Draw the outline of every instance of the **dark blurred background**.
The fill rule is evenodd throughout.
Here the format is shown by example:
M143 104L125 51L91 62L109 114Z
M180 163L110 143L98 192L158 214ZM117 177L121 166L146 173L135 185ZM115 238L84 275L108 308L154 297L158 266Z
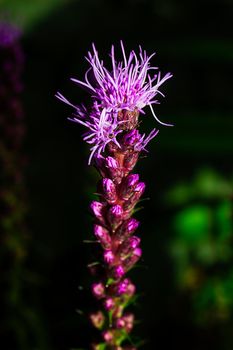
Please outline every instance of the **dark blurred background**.
M233 108L232 89L233 57L232 22L233 2L229 0L214 1L148 0L33 0L6 0L0 2L1 18L7 18L22 29L21 42L25 57L22 79L24 87L22 98L26 130L21 151L28 160L23 170L27 210L24 218L27 226L22 268L17 276L20 286L20 298L14 297L14 287L11 307L5 311L1 327L1 348L7 350L46 350L87 349L94 332L86 318L93 302L88 289L91 280L86 266L92 259L92 246L82 242L91 237L91 218L88 212L89 202L94 196L97 173L87 165L88 150L81 138L82 128L66 120L71 110L53 97L58 90L77 103L88 101L89 96L69 80L70 76L82 79L87 68L84 57L94 41L102 56L107 60L112 42L119 48L119 41L123 38L127 51L137 48L139 44L150 53L157 51L152 63L159 66L163 73L172 72L174 76L161 89L167 95L155 109L161 120L176 124L173 128L160 127L159 136L150 143L148 156L141 160L137 170L148 185L142 210L136 214L142 222L140 230L144 251L142 263L131 274L137 284L140 297L135 307L138 323L134 331L145 342L141 349L218 350L233 350L233 303L232 202ZM147 131L157 126L149 109L143 118L142 129ZM3 303L8 294L6 286ZM18 269L13 263L11 271ZM4 244L0 253L4 256Z

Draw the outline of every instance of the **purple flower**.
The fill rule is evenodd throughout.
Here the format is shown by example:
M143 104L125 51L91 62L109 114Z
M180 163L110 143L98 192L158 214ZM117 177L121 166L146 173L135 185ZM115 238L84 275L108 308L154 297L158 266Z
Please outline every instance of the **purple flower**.
M103 64L93 43L93 53L89 52L86 58L90 65L85 75L85 81L78 80L74 78L70 79L90 91L92 100L90 111L84 106L74 105L59 92L55 95L58 99L74 108L75 112L73 117L69 119L86 127L87 131L82 138L91 146L90 150L89 165L93 156L100 158L105 151L106 146L111 141L120 148L121 146L118 139L118 135L132 122L132 129L137 125L139 112L145 114L144 107L149 106L155 119L161 124L169 126L172 124L167 124L159 121L154 112L153 105L159 103L156 98L157 94L164 96L159 89L162 84L168 79L173 76L168 72L162 79L157 67L150 66L150 61L154 54L148 56L146 52L140 46L138 57L134 51L131 51L128 58L121 40L121 45L123 60L119 62L115 60L114 46L112 46L111 53L111 60L112 66L110 72ZM157 135L158 131L153 129L147 138L145 134L141 136L135 146L135 150L139 152L145 148L149 141Z
M157 71L156 67L150 67L150 60L153 55L149 56L140 48L138 57L133 50L127 59L122 42L121 43L123 58L122 62L115 61L114 46L111 52L112 67L110 71L105 67L93 44L93 54L89 52L87 57L90 67L86 73L84 82L79 80L72 79L91 93L91 102L89 110L84 105L76 106L59 93L56 95L59 99L75 109L75 114L72 120L86 127L87 131L84 135L84 140L91 145L89 165L94 155L94 165L102 178L97 184L98 201L92 201L91 208L94 218L94 235L99 243L98 250L101 254L100 266L92 271L98 281L92 285L92 290L95 297L105 309L104 313L90 315L93 325L102 331L103 342L92 345L93 350L103 348L136 350L135 346L127 344L127 334L132 330L134 323L134 315L124 311L130 303L136 291L136 287L125 275L133 268L141 257L140 238L134 234L140 223L133 217L134 209L145 190L145 183L140 180L140 176L132 172L139 158L141 151L146 151L146 146L157 134L159 130L153 129L148 135L142 134L138 131L140 124L138 120L140 113L144 113L144 107L149 106L154 114L152 105L159 103L156 99L161 84L172 76L169 72L162 78L159 72L150 76L150 71Z
M84 106L76 106L66 99L63 95L58 92L55 96L63 102L75 108L76 112L73 118L69 118L69 119L82 125L86 127L88 130L83 136L84 141L93 146L90 148L91 153L89 159L88 164L90 164L93 156L96 152L98 158L101 157L101 153L103 153L107 144L112 140L116 145L120 146L116 138L117 135L123 131L118 129L119 123L117 119L117 114L111 113L104 108L101 111L95 102L90 114Z
M88 89L96 101L97 101L100 108L106 108L106 110L115 113L124 110L134 111L136 109L143 113L144 113L143 108L146 106L150 106L153 114L157 120L152 105L159 102L154 98L158 93L164 95L159 91L159 87L168 79L173 76L168 72L162 79L160 71L158 73L158 67L150 67L150 60L155 54L149 55L139 47L139 55L137 56L135 52L131 50L129 57L127 58L122 40L121 45L123 61L117 62L115 59L114 46L112 46L111 53L112 68L110 72L100 60L99 56L94 44L92 45L93 53L88 52L87 60L91 66L86 73L84 82L73 78L71 80ZM91 72L94 77L94 82L90 84L89 77ZM156 73L150 76L149 71L156 71Z

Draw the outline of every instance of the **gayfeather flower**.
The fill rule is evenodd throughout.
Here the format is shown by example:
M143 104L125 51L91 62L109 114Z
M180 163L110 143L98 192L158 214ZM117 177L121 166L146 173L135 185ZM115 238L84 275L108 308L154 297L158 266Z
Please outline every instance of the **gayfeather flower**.
M145 106L150 106L153 112L152 105L159 102L154 98L158 93L164 95L159 91L159 87L168 79L172 76L169 72L162 79L160 71L158 73L158 67L150 67L150 60L154 55L147 56L147 53L139 46L139 58L133 50L127 59L122 40L121 45L123 61L117 62L115 59L114 46L112 46L111 54L112 68L110 72L99 58L98 53L93 43L93 53L88 52L87 60L91 66L86 73L84 82L73 78L71 79L77 83L88 89L100 107L112 112L118 112L124 110L133 111L137 110L142 113ZM155 71L157 72L151 77L149 73L151 71ZM92 74L93 83L90 83L89 76Z
M136 344L132 345L133 340L129 343L129 334L133 329L135 317L126 310L136 292L136 287L126 275L137 263L143 254L140 245L141 240L135 233L140 223L133 217L134 209L144 192L146 184L140 180L139 174L132 173L141 152L146 151L147 144L159 133L155 128L148 135L139 133L139 115L145 113L144 108L148 105L157 121L164 125L171 125L160 122L155 115L153 105L157 103L156 95L163 95L159 90L160 86L172 76L169 72L162 78L157 67L150 66L150 60L154 55L148 56L140 47L138 57L133 50L127 58L122 41L121 43L123 60L119 62L115 61L114 45L111 51L111 70L106 69L93 44L93 53L89 52L87 58L90 66L85 76L85 81L71 79L89 91L91 95L91 102L89 107L75 105L58 92L56 96L62 101L75 109L75 113L70 119L86 127L86 132L83 136L84 141L91 145L89 163L93 163L102 177L97 186L98 199L92 202L90 208L94 218L94 236L102 250L101 263L97 265L94 271L96 278L95 282L92 286L92 293L99 303L100 310L96 310L89 316L93 326L101 331L99 340L91 345L92 350L137 350Z
M110 142L114 142L116 146L120 147L117 137L123 130L136 128L138 121L139 113L145 114L144 107L149 106L153 115L158 122L163 125L171 126L171 124L167 124L160 121L156 116L152 105L159 103L155 96L158 94L165 96L160 92L159 87L167 80L173 76L168 72L162 79L157 67L150 66L150 60L154 55L147 56L146 52L139 47L139 53L138 57L133 50L127 59L122 41L121 43L123 61L117 62L115 59L114 46L112 46L111 57L112 68L110 72L100 59L93 43L93 55L90 51L86 58L90 66L85 75L85 81L78 80L73 78L71 80L77 83L91 93L92 104L89 110L84 106L74 105L59 92L55 95L63 102L69 105L75 109L74 116L70 119L77 123L81 124L87 128L87 132L83 136L84 141L91 145L89 163L90 164L94 154L99 158L104 153L106 145ZM149 141L156 136L158 132L154 128L149 136L143 135L135 146L139 150L144 150ZM151 77L150 71L157 71Z

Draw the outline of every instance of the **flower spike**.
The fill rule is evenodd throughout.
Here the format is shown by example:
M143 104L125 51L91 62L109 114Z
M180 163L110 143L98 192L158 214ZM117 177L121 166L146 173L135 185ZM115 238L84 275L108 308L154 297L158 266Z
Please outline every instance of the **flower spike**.
M145 190L145 185L138 174L132 172L142 152L146 150L148 144L159 132L154 127L148 135L139 133L140 124L139 120L140 114L145 114L144 107L149 106L156 121L163 125L172 125L161 122L155 115L153 105L158 104L157 95L163 95L159 89L162 84L171 77L170 72L162 77L157 67L151 66L150 61L155 54L149 56L140 46L138 55L133 51L127 56L124 46L121 40L122 61L116 61L114 45L112 46L110 55L112 67L110 71L105 67L94 45L86 58L90 66L85 75L84 81L71 79L91 93L91 103L89 109L84 106L77 106L58 93L57 98L76 110L71 120L84 126L87 132L82 137L90 146L89 165L92 160L102 179L98 183L97 191L99 198L91 203L90 208L94 218L94 233L101 256L101 277L98 271L92 270L96 280L92 284L92 293L98 302L100 310L91 313L90 319L94 327L100 330L102 340L98 343L92 343L92 349L120 350L127 349L137 350L136 346L130 341L128 335L134 327L134 315L126 310L135 295L136 287L126 275L137 263L143 254L140 245L141 240L136 233L139 223L133 216L134 210Z

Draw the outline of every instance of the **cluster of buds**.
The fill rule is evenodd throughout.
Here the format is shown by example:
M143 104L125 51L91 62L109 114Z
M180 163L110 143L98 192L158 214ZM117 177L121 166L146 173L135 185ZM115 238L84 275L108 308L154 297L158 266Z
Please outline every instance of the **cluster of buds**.
M71 79L86 89L91 93L92 101L90 108L73 104L61 94L57 93L57 98L75 109L75 115L71 120L84 126L88 129L83 138L91 147L90 152L89 165L92 161L102 178L97 185L98 200L92 202L90 207L94 218L94 235L101 248L101 261L100 268L95 269L96 282L92 286L92 292L101 305L101 310L90 315L91 323L101 331L102 341L91 346L93 350L136 350L135 346L126 344L134 324L134 315L125 310L135 294L136 287L126 275L137 263L141 256L140 239L135 233L139 225L138 221L132 217L134 209L144 192L145 188L145 183L141 181L139 175L133 172L141 152L146 151L146 146L157 134L159 130L153 129L147 136L139 132L139 116L144 113L144 107L149 106L155 119L161 124L168 125L159 121L154 112L153 105L159 103L155 96L159 94L163 95L158 88L171 76L170 72L162 78L156 67L150 67L150 60L153 55L149 56L140 47L139 58L133 50L127 58L122 41L121 44L123 61L115 61L114 45L111 51L112 71L108 70L100 59L93 44L93 53L89 52L87 59L90 65L85 77L85 81ZM150 76L151 71L156 71L154 75Z
M92 201L90 208L95 219L94 226L94 234L102 249L102 261L104 265L104 275L97 283L93 284L92 289L94 295L102 303L105 314L100 311L91 315L91 320L94 326L102 330L103 341L109 346L109 349L129 349L129 347L120 347L117 340L127 338L127 334L131 332L134 322L134 316L125 311L126 307L135 293L136 289L135 285L125 275L138 261L142 254L140 243L141 240L135 233L139 225L139 221L132 217L135 206L140 199L145 189L145 183L141 182L138 174L131 173L137 160L140 152L134 148L136 142L131 142L134 136L137 142L141 137L138 130L126 130L124 125L124 132L118 137L121 148L109 143L106 149L106 154L99 159L95 157L95 165L102 177L98 185L99 201ZM111 322L109 322L109 317L106 317L106 313L111 316ZM98 349L95 344L94 349Z

